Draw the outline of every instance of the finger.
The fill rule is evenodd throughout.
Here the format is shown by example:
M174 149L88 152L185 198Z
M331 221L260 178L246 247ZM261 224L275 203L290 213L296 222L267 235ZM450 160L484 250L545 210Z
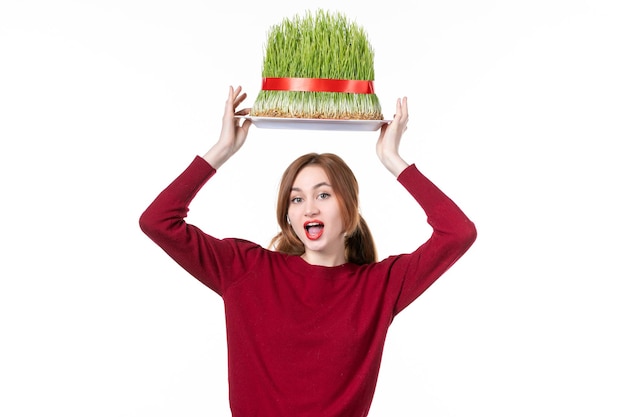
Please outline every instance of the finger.
M239 110L235 112L235 115L241 116L250 114L251 108L245 108L240 110Z
M225 114L227 114L231 111L233 110L233 87L231 86L229 86L229 93L227 98L225 102Z
M408 107L408 100L406 96L404 98L403 96L402 102L403 114L405 121L408 121L409 114Z
M239 106L247 97L247 94L245 93L235 97L233 104L233 108L235 108Z
M245 96L246 94L241 91L243 91L241 86L238 86L237 88L233 90L233 96L235 100L235 101L239 99L240 96Z
M403 98L397 100L397 108L396 112L398 116L398 119L403 120L405 120L408 116L407 102L407 98L403 96Z
M248 119L244 120L244 121L242 126L241 126L243 130L247 133L249 129L252 124L252 121Z

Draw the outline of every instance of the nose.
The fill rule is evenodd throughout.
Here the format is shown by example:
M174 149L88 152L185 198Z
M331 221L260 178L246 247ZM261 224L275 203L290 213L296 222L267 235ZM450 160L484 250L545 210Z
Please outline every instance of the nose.
M319 211L317 207L316 201L313 199L309 199L306 204L305 211L305 216L310 217L319 214Z

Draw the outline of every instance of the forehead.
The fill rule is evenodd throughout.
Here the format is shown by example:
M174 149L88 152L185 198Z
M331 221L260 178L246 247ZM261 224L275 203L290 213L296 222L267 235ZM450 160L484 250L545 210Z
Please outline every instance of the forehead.
M324 183L330 185L330 181L327 174L323 168L317 165L309 165L302 168L295 178L293 185L293 188L305 189L314 187Z

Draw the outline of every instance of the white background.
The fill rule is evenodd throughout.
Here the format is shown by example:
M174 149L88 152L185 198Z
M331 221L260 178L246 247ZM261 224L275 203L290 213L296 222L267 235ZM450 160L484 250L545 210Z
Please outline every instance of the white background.
M620 1L585 0L346 2L243 1L238 2L117 0L99 1L2 1L0 7L0 179L1 191L0 334L0 416L228 416L225 337L221 299L183 271L139 231L137 220L144 208L198 154L204 153L217 137L228 85L242 85L253 101L258 91L266 30L286 17L319 7L342 12L365 28L375 51L376 89L386 117L393 116L395 98L408 95L411 120L400 151L461 206L478 227L478 240L467 254L394 322L390 330L371 416L626 416L625 295L624 147L626 106L625 15ZM189 219L218 237L237 236L266 245L276 231L274 205L279 176L293 158L311 150L339 153L353 168L361 184L362 212L373 230L381 256L412 250L430 234L420 210L376 159L374 148L377 132L315 132L252 128L245 147L221 169L194 202Z

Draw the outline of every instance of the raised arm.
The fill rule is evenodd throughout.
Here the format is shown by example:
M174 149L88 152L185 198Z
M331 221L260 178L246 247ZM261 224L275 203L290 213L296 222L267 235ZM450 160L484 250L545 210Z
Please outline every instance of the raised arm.
M241 88L234 89L230 87L223 118L220 137L203 158L196 156L188 168L164 189L140 216L139 222L141 230L186 270L209 287L221 294L229 279L236 279L238 274L234 267L234 259L240 255L232 240L220 240L205 233L197 227L186 222L190 203L202 187L216 173L216 168L220 166L239 150L245 141L251 121L246 120L242 123L235 118L236 114L248 114L249 108L236 112L236 108L247 96L241 93Z
M382 127L376 146L377 155L383 164L411 194L427 215L427 221L433 227L433 232L429 239L418 247L413 253L389 258L388 262L392 263L391 276L402 277L399 294L396 299L395 312L396 314L407 306L421 294L432 284L466 252L476 239L476 229L473 223L455 203L413 165L409 165L399 154L400 141L407 128L408 116L407 98L405 97L396 101L396 112L392 121ZM380 264L385 268L385 262Z

